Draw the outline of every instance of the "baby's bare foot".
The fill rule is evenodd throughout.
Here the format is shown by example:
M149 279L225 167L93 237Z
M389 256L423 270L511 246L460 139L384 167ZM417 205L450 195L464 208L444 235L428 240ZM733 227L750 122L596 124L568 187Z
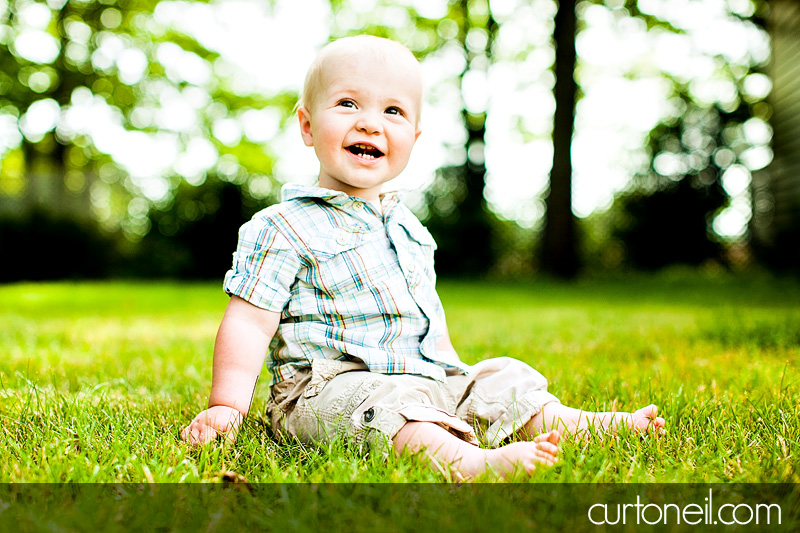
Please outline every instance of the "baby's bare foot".
M659 413L656 405L652 404L639 409L632 413L616 413L616 423L613 428L616 432L620 425L625 425L632 431L636 433L643 433L651 431L657 436L661 436L666 434L665 423L665 419L656 415Z
M512 474L519 465L528 474L532 473L536 468L543 466L551 466L558 461L558 446L561 436L558 431L554 430L544 434L539 435L529 442L515 442L502 447L485 451L485 466L495 471L504 477Z
M637 410L631 414L631 429L638 432L652 430L656 436L661 436L666 434L665 423L665 419L656 415L659 413L656 405L652 404Z

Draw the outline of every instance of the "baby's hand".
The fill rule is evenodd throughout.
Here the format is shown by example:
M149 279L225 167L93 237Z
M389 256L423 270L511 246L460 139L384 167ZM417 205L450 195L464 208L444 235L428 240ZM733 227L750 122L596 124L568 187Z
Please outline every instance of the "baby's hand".
M235 442L237 433L243 417L239 411L231 407L219 405L211 407L198 414L187 427L182 430L180 438L195 446L204 445L222 435L231 443Z

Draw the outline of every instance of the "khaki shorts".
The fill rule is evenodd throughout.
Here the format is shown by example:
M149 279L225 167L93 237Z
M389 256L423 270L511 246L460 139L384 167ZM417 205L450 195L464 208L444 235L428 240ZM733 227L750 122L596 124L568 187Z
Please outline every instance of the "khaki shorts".
M469 375L449 375L444 383L420 376L407 374L383 374L370 372L363 363L332 360L314 359L310 369L274 386L266 409L274 430L290 434L305 443L316 443L339 438L358 445L362 450L386 454L390 451L393 437L409 421L431 422L438 424L465 441L497 447L514 434L547 404L560 401L547 391L547 381L541 374L526 364L511 358L496 358L483 361L471 367Z

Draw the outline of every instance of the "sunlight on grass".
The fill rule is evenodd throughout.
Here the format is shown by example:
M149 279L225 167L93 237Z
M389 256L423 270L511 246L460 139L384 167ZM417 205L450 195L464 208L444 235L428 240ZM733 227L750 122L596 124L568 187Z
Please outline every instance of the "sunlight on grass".
M705 279L696 277L686 280L645 278L564 285L544 282L511 284L443 282L440 287L454 344L465 361L472 363L488 357L510 356L525 360L548 377L550 388L566 404L592 410L633 409L653 402L667 419L668 435L660 439L622 434L617 438L599 436L562 444L562 462L528 477L518 472L509 482L800 482L795 460L800 450L800 386L797 363L800 352L800 283L783 280ZM364 457L341 441L315 448L272 438L263 411L268 391L268 375L262 375L253 412L235 445L217 443L200 450L191 449L177 438L181 429L205 403L210 383L212 342L227 299L216 284L65 283L0 285L0 431L5 445L0 460L3 481L54 482L221 482L234 474L249 482L361 482L396 483L445 481L447 477L423 465L418 457ZM488 473L477 481L497 481Z

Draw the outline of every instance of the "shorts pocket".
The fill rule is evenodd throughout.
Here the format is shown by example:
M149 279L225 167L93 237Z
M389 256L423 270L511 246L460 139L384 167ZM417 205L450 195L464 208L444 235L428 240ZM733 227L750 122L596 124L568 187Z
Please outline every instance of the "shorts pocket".
M340 360L312 359L312 373L310 381L303 393L303 398L312 398L318 395L331 380L338 375L346 372L357 371L369 371L367 365L362 362L346 361Z
M472 427L467 422L440 409L429 405L409 405L399 409L397 412L407 420L405 421L427 422L434 423L445 429L457 437L467 442L474 444L479 444Z

